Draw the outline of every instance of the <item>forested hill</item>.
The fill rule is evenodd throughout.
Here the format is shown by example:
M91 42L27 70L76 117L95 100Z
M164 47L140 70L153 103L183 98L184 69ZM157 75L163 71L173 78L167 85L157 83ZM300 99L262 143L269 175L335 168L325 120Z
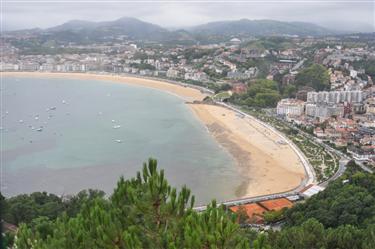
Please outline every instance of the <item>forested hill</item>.
M213 201L206 211L198 213L190 209L194 204L194 198L186 187L178 191L169 185L162 170L158 171L156 160L150 159L137 176L129 180L120 179L112 195L107 199L101 191L84 191L73 197L64 199L45 193L36 193L29 195L22 195L7 199L1 197L1 207L4 220L19 226L15 243L18 249L31 248L57 248L98 249L109 248L189 248L193 249L218 248L290 249L375 249L375 175L362 172L351 162L345 175L328 186L326 190L287 211L285 215L285 226L279 231L256 232L250 228L240 226L235 215L223 207L218 207ZM13 244L14 237L7 232L1 243Z
M241 19L241 20L213 22L201 25L191 28L192 32L197 34L200 33L208 35L243 36L241 35L250 36L248 35L257 36L284 35L314 36L331 35L336 33L333 31L314 24L302 22L284 22L272 20L257 20Z
M151 42L190 44L201 43L214 43L228 41L233 37L244 38L264 36L280 36L287 35L310 36L322 36L335 34L336 32L311 23L295 22L285 22L270 20L252 20L244 19L233 21L228 21L214 22L178 30L169 30L160 26L134 18L126 17L111 21L93 22L92 21L76 20L69 21L60 25L46 29L38 29L19 31L14 31L9 33L32 33L38 40L47 41L53 41L59 43L89 43L105 41L111 41L124 39Z

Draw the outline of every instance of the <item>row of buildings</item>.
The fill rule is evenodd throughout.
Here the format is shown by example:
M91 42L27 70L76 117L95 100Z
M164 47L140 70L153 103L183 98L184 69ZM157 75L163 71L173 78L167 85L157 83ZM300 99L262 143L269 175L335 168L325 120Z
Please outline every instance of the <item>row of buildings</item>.
M375 157L375 101L374 86L365 91L343 91L321 92L308 92L307 97L307 101L296 99L283 99L279 101L276 110L277 115L283 117L288 121L310 129L316 137L322 140L333 144L337 147L346 147L347 153L352 154L354 159L374 163Z

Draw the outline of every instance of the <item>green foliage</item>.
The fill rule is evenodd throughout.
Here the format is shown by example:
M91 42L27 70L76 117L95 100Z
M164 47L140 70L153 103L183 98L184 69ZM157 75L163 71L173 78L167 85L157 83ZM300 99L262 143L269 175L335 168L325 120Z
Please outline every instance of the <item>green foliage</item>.
M266 223L271 223L279 221L283 219L284 218L284 214L286 210L286 209L287 208L275 211L274 210L270 211L264 213L264 219Z
M341 225L345 225L364 226L373 222L375 215L375 176L361 172L358 172L348 178L349 182L345 183L339 180L329 185L326 190L318 194L307 200L305 204L297 205L286 212L287 221L289 225L299 225L306 221L307 219L312 218L316 219L326 227L337 227Z
M247 93L241 95L235 94L231 97L230 101L236 104L249 106L250 107L259 107L263 108L268 107L275 107L277 103L281 98L280 94L277 90L277 86L276 82L270 80L260 79L262 80L257 80L253 82L249 83L249 85Z
M273 249L284 249L288 248L303 249L319 248L320 249L367 249L374 248L375 244L374 236L375 228L373 225L365 229L360 229L354 226L348 225L341 226L335 229L325 227L315 219L310 219L298 226L288 227L279 232L270 232L267 238L267 244L272 246Z
M140 70L155 70L155 67L152 65L145 63L133 63L131 64L130 65L130 66L136 68Z
M204 68L203 71L204 72L210 77L208 78L214 79L218 79L223 78L228 74L226 73L229 71L225 70L224 69L222 73L217 73L214 69ZM199 69L202 67L197 68Z
M18 249L29 248L41 249L57 248L97 249L128 248L215 248L290 249L375 249L375 175L364 172L353 162L348 163L347 170L343 176L332 183L323 191L304 202L290 209L264 213L266 221L273 222L286 216L286 225L280 230L270 230L260 233L248 227L241 228L237 223L246 223L247 216L245 210L239 211L239 215L227 211L223 206L218 206L214 200L201 214L193 210L194 198L185 186L179 192L170 186L164 176L164 170L157 171L157 160L150 159L148 163L143 165L143 170L130 180L120 179L110 199L104 199L104 193L100 191L83 191L73 197L68 198L71 210L67 208L54 219L40 215L29 222L20 224L15 243ZM38 204L37 213L42 213L38 208L44 209L43 203L53 202L57 198L40 192L29 196L21 195L22 198L9 199L13 205L16 199L21 202ZM13 235L5 234L3 239L8 245L12 245ZM2 206L9 213L8 201L0 198ZM350 182L342 182L345 178Z
M260 40L251 41L242 46L251 49L257 49L261 51L270 50L282 50L290 48L294 45L293 44L289 39L280 36L280 37L274 36L276 37L265 37L258 39Z
M4 219L8 222L13 224L28 223L35 218L40 216L44 216L53 219L57 217L63 210L62 200L57 196L53 194L48 194L45 192L36 192L29 195L25 194L16 196L6 200L7 207L3 215Z
M227 91L231 89L232 88L231 85L227 84L212 84L212 87L209 87L216 92L214 93L219 93L223 91Z
M3 219L10 223L17 225L21 223L32 223L33 220L39 217L43 217L50 220L56 219L62 212L66 212L71 217L76 215L80 210L83 204L91 203L95 198L103 198L105 194L103 191L89 189L81 191L75 196L66 196L64 199L53 194L48 194L45 192L35 192L29 195L25 194L19 195L2 201L3 210Z
M7 232L5 232L0 235L1 236L0 241L0 248L12 248L10 247L14 244L15 236L13 233Z
M297 74L296 78L295 83L298 87L307 86L311 87L318 91L321 91L329 88L329 79L328 70L323 66L318 64L314 64L302 70Z
M287 85L283 90L283 97L290 98L294 98L296 96L297 88L293 85Z
M183 51L184 58L185 57L188 61L192 61L194 59L200 59L205 56L211 55L216 50L214 49L203 49L189 48Z
M353 64L354 68L359 69L364 69L366 74L372 77L372 78L375 77L375 61L374 59L370 59L368 60L362 60L353 62ZM366 77L363 77L363 79L367 80Z
M235 221L236 217L221 207L217 207L215 202L208 206L207 210L201 213L194 212L191 208L194 204L194 196L190 196L190 190L184 187L178 192L170 186L164 176L164 170L158 171L156 160L150 159L148 164L144 164L142 173L138 172L136 177L129 180L120 179L113 194L108 200L97 197L93 203L85 203L76 217L60 216L56 221L50 222L44 218L34 221L38 224L32 229L29 225L21 225L18 234L18 238L16 242L17 248L88 248L92 249L99 248L240 248L248 248L248 242L241 234L240 228Z

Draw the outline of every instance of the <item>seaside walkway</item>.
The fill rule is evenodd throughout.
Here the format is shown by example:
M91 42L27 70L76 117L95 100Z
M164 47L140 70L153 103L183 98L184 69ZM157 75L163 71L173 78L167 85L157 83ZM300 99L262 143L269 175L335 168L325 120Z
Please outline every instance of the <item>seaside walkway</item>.
M258 123L267 129L268 129L280 137L285 143L291 147L298 156L304 168L305 174L306 176L297 187L291 190L284 192L265 195L253 197L243 198L226 201L219 203L226 206L230 206L239 205L250 203L257 202L279 198L287 197L296 195L303 189L307 186L311 184L316 184L316 178L315 173L313 168L301 150L291 141L283 134L268 124L263 122L248 114L232 106L222 102L215 101L215 104L229 109L241 115L246 118L250 119ZM194 207L194 210L199 211L204 211L207 207L206 205Z

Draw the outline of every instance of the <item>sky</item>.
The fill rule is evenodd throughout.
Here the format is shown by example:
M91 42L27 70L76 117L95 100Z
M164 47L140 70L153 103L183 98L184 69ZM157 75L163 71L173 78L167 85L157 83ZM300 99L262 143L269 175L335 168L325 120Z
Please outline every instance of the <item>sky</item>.
M252 20L257 19L269 19L283 21L300 21L314 23L331 29L351 31L370 32L375 32L375 0L253 0L149 0L41 0L1 0L2 30L12 30L32 28L46 28L58 25L70 20L107 21L125 17L134 17L168 28L180 28L202 24L209 22L223 20L235 20L245 18Z

